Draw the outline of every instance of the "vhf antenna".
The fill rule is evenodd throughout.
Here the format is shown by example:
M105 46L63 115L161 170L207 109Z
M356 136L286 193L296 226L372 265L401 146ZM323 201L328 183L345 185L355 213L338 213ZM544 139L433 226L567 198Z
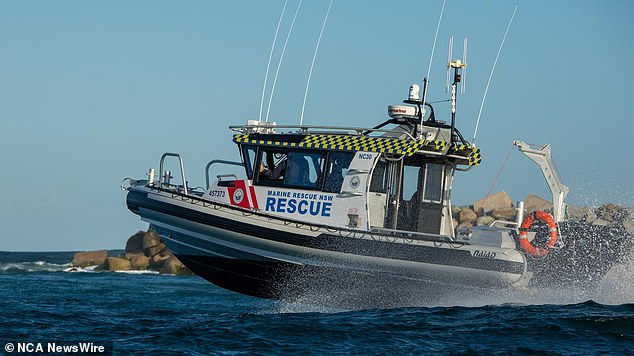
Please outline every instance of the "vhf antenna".
M298 14L302 4L303 0L300 0L291 23L289 30L286 37L284 45L282 49L280 57L275 74L269 99L267 109L265 120L268 124L268 121L271 105L275 90L277 80L280 69L288 43L290 37L296 20Z
M332 6L333 0L330 1L319 35L318 39L313 56L310 68L306 86L304 96L301 113L300 118L300 126L304 125L303 124L303 120L305 107L308 93L309 87L316 58L320 43L329 14Z
M512 23L518 7L520 3L517 3L515 7L512 15L510 19L505 32L499 48L489 77L487 83L477 118L473 136L472 143L474 146L476 143L476 138L479 124L482 111L488 91L489 86L500 54L509 30Z
M462 78L461 82L462 82L460 94L464 94L466 91L466 84L467 70L466 66L467 60L467 42L468 40L466 36L463 41L463 56L462 61L465 65L463 69ZM454 43L452 35L449 40L448 63L452 61L453 49ZM450 82L450 75L449 64L447 67L446 84L445 88L447 93L449 92Z
M460 94L464 94L466 91L467 68L466 66L467 60L467 43L468 39L466 36L463 41L463 57L462 62L466 64L463 70L462 79L461 91Z
M453 67L453 82L451 85L451 131L450 142L454 142L455 124L456 103L457 91L457 87L461 80L461 74L459 73L460 69L466 70L467 65L466 60L466 50L467 42L466 37L463 46L464 50L463 55L463 60L458 59L454 60L452 59L453 43L453 36L451 36L449 42L448 58L447 71L447 78L446 87L448 90L450 77L450 71ZM464 88L465 87L461 86L461 91L464 92Z
M429 81L431 68L432 66L433 58L439 30L441 23L444 11L446 0L444 0L439 17L438 21L431 53L430 58L427 74L423 81L423 91L421 105L422 103L421 114L421 122L424 115L424 108L426 99L428 83Z
M261 100L259 111L258 121L261 121L262 114L265 95L265 91L268 79L268 77L271 61L280 27L284 14L286 8L289 0L286 0L283 6L277 25L268 61L265 73L264 84L263 84Z

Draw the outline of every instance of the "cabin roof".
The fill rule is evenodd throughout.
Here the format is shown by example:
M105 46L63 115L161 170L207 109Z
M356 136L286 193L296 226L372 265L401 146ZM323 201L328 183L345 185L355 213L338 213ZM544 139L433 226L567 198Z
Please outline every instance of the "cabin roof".
M234 134L233 141L238 144L250 144L269 147L294 148L335 151L355 151L376 152L390 154L410 156L416 153L427 155L442 156L455 159L457 164L466 164L470 166L479 165L481 161L480 149L472 145L446 142L447 141L416 140L409 138L403 139L391 137L375 137L363 135L327 134L276 134L248 133L246 134Z

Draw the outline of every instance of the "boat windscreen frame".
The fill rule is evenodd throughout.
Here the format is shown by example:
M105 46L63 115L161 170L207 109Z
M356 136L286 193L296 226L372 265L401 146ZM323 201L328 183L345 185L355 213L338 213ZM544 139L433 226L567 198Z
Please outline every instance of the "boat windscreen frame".
M258 152L258 145L249 145L239 144L239 150L241 157L242 162L244 166L247 179L252 180L253 178L253 173L255 168L255 164ZM249 150L253 150L253 160L250 160L250 156L248 152Z
M444 205L447 198L445 192L447 189L446 181L448 174L447 168L451 170L455 169L454 165L444 159L440 159L423 155L415 155L408 157L404 157L403 166L410 166L424 168L424 176L419 184L418 189L422 192L423 196L420 202ZM439 197L436 199L426 199L427 192L429 173L428 169L429 165L436 165L440 167L440 189L437 190ZM401 197L403 193L403 181L404 177L401 176L400 185ZM415 164L408 164L415 159L420 159L420 161ZM422 177L418 177L419 181Z
M449 202L449 192L447 191L448 175L452 175L454 165L446 160L420 154L407 157L402 156L397 158L385 156L386 166L384 176L386 180L384 189L388 196L388 206L386 206L386 219L383 226L388 229L398 229L408 231L421 231L433 225L433 230L442 229L442 211ZM419 225L424 217L419 216L419 210L424 206L438 211L439 220L431 225ZM375 178L375 170L382 158L378 158L371 175ZM376 187L375 183L369 182Z

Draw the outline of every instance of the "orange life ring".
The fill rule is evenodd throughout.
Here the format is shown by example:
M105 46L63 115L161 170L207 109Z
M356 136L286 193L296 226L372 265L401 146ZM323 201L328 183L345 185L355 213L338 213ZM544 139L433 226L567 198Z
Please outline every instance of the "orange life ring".
M553 248L557 242L558 232L557 226L552 215L542 211L535 211L526 217L520 227L519 242L523 250L530 255L538 257L544 256L548 253L548 249ZM532 224L536 219L542 221L548 225L549 229L549 239L546 246L549 248L536 247L527 239L528 230Z

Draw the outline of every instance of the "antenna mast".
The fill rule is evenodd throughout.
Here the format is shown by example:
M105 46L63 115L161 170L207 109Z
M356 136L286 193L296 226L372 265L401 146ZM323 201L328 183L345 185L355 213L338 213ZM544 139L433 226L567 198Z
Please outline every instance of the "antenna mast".
M430 60L426 77L424 79L423 84L422 107L424 111L425 100L426 102L427 88L428 84L435 50L439 29L443 15L446 2L446 0L444 0L443 3L436 30L430 58ZM423 115L421 111L421 117L423 117L424 113Z
M280 68L282 63L286 48L296 20L299 11L303 0L300 1L296 10L285 41L280 57L273 82L268 104L266 116L266 122L268 122L269 114L272 101L275 89L276 83Z
M453 60L450 57L447 66L447 76L449 79L449 72L452 67L454 69L453 76L453 82L451 85L451 133L450 142L454 142L455 126L456 100L457 94L457 86L460 81L461 83L461 76L459 73L460 69L466 70L467 64L459 59ZM451 57L452 52L453 40L453 35L450 39L450 44L449 53ZM466 59L466 55L464 53L462 58ZM466 41L465 43L465 49L466 47Z
M474 131L474 135L472 140L472 144L475 145L478 128L482 111L488 91L489 86L500 54L509 30L512 23L518 7L520 3L517 3L508 24L498 51L493 65L492 70L488 79L484 94L479 111Z
M316 57L318 51L325 26L332 6L333 0L331 0L325 16L320 32L314 53L311 64L308 78L306 86L305 91L302 107L300 118L300 126L302 126L305 107L309 86Z
M265 95L266 83L267 85L269 71L273 53L280 27L284 14L288 1L286 0L283 6L277 25L269 57L265 73L265 76L262 91L261 102L260 106L259 111L258 121L261 121L263 106Z

